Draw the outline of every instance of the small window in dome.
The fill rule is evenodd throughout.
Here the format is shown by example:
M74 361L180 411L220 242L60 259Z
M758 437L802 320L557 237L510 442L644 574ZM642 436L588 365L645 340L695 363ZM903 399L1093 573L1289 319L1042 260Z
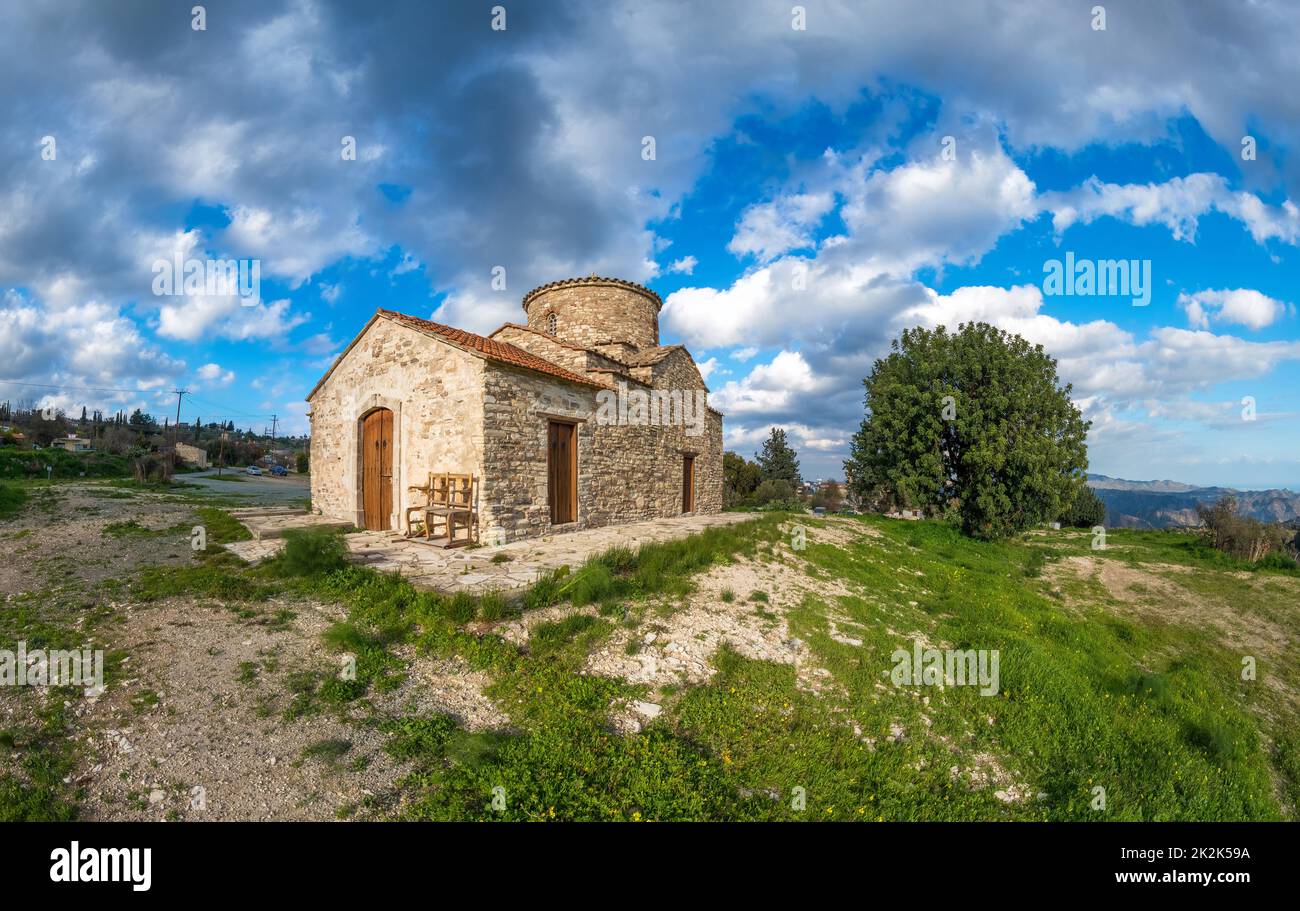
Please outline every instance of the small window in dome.
M546 318L546 329L549 334L553 335L557 334L558 320L556 313L549 313Z

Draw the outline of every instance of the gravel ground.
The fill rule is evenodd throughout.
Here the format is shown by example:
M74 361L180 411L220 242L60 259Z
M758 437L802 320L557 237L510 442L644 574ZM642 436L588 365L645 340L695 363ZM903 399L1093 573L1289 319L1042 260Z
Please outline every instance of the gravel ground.
M295 696L289 685L298 672L338 673L340 657L325 652L320 634L343 613L337 606L290 600L228 606L210 599L176 598L153 604L132 603L123 584L145 565L184 565L193 559L188 538L204 496L182 487L180 496L73 483L35 492L21 516L0 526L0 545L17 559L0 560L0 588L8 611L36 600L42 616L78 629L91 609L101 614L95 646L124 652L123 674L102 695L84 695L69 705L71 738L79 744L80 763L70 778L81 788L80 816L90 820L324 820L383 816L397 805L395 782L407 770L381 750L385 737L370 721L377 716L450 712L469 730L504 729L510 722L480 691L487 681L455 661L436 661L405 650L398 655L407 664L405 683L393 692L371 695L349 706L346 716L328 707L286 716ZM36 687L0 687L0 725L30 720L53 691Z

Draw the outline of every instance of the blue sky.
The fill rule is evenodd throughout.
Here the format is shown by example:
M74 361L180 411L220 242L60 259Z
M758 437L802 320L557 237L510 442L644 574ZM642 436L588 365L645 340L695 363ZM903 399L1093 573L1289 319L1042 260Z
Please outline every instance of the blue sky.
M1090 469L1107 475L1300 490L1300 335L1299 84L1300 11L1280 4L1107 4L1106 29L1097 29L1090 3L952 3L915 16L895 4L806 3L806 29L793 29L789 3L509 3L506 31L492 31L488 4L283 2L207 3L206 29L195 31L188 5L56 3L0 11L0 384L0 396L46 404L173 412L177 385L194 390L183 415L305 432L305 393L378 306L485 332L521 316L520 297L537 283L594 272L644 282L664 296L663 338L689 345L724 413L728 446L749 456L772 426L787 426L809 476L835 476L862 414L862 379L903 327L984 319L1045 345L1090 420ZM155 296L152 263L174 255L259 260L261 298L244 307L234 295ZM1044 294L1043 263L1070 252L1078 259L1150 261L1151 303L1136 308L1129 297ZM356 139L355 161L339 154L346 136ZM495 266L507 270L504 291L490 285Z

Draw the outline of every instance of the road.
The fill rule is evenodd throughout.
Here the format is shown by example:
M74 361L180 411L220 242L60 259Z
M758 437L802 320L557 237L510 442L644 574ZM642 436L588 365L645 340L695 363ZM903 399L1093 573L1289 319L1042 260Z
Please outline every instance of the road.
M245 474L241 469L226 468L221 477L217 477L215 469L197 473L177 475L176 480L201 486L216 493L249 499L249 505L299 505L310 496L310 481L308 475L291 474L283 478L266 475L260 477ZM239 480L229 480L233 477Z

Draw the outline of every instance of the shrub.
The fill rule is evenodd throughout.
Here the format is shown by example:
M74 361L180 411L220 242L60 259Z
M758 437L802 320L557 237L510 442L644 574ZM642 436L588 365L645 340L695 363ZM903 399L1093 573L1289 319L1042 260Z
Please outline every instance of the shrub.
M474 618L477 610L475 598L467 592L458 592L452 597L441 602L440 611L444 617L458 624L466 623Z
M503 619L511 613L510 606L503 595L498 592L489 592L480 598L478 608L480 617L485 620L492 621L498 621Z
M139 483L170 483L174 470L174 457L168 453L145 453L132 460L132 469L135 481Z
M1091 487L1085 485L1078 490L1070 506L1060 519L1062 525L1079 528L1091 528L1104 524L1106 516L1106 506L1104 502Z
M346 549L342 536L334 531L323 529L293 529L285 532L285 547L276 558L267 564L274 574L287 577L300 576L319 576L341 568L345 565L344 557Z
M1238 558L1254 563L1283 548L1289 537L1287 530L1277 525L1269 525L1249 517L1238 514L1236 499L1231 496L1224 496L1212 505L1198 504L1196 508L1197 514L1205 526L1205 534L1211 546Z
M26 491L20 488L7 485L0 485L0 519L10 518L20 511L27 498Z

